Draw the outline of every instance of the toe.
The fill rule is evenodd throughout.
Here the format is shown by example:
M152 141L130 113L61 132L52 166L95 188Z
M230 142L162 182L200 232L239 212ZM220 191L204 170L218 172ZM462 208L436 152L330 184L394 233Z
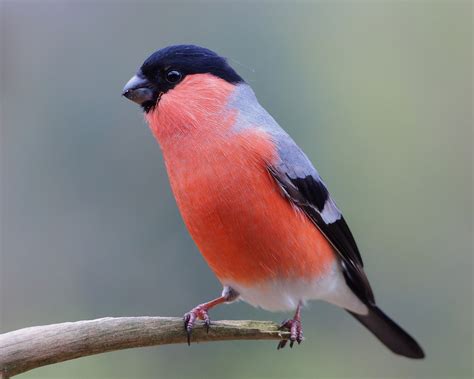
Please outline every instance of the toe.
M279 329L280 330L289 329L291 328L292 320L289 319L284 321L280 324Z
M277 346L277 350L283 349L286 345L288 341L289 340L284 339L286 340L280 340Z
M280 349L285 347L288 341L291 343L289 345L291 349L296 341L299 344L304 340L301 323L299 319L292 319L284 321L281 325L279 329L282 330L286 329L290 331L290 335L288 339L280 341L276 349Z
M192 329L193 329L196 318L196 317L195 313L191 311L191 312L186 313L184 316L184 326L187 336L187 341L188 345L190 345L191 339Z
M206 333L209 333L210 325L211 324L210 319L207 313L206 313L204 317L203 318L206 329Z
M299 323L296 321L294 321L291 326L290 331L290 340L293 342L297 340L298 335Z
M304 337L301 329L298 333L296 341L299 343L297 344L299 344L304 341Z
M299 345L304 340L303 331L301 324L300 322L297 329L296 341L298 342Z
M183 318L184 323L184 327L186 331L187 335L187 341L189 346L190 343L192 331L195 325L196 320L203 320L206 328L206 331L209 332L210 324L210 319L208 314L207 309L201 306L197 306L190 311L185 314Z

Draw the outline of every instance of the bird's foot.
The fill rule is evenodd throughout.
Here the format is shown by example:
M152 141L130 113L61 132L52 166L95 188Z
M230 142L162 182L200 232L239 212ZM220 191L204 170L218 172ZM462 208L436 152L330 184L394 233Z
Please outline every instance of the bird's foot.
M280 330L286 329L290 331L290 335L289 339L282 340L278 343L277 350L284 348L289 340L291 349L296 341L299 344L304 340L301 322L300 318L295 318L284 321L280 326Z
M189 346L190 344L191 336L193 328L195 324L196 320L203 320L206 328L206 332L209 332L210 323L210 319L208 313L209 310L217 305L227 302L231 302L236 300L239 296L238 292L228 286L225 286L223 291L222 296L208 302L199 305L195 307L184 315L184 327L187 334L187 341Z
M187 334L187 341L189 346L190 344L191 335L195 324L195 320L203 320L206 328L206 332L209 332L210 323L210 319L208 313L208 308L202 305L198 305L190 311L185 314L183 318L184 320L184 327Z

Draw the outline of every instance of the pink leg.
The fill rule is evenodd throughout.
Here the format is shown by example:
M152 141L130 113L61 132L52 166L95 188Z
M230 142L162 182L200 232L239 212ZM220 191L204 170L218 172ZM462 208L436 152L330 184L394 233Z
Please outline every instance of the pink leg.
M229 287L225 287L222 296L208 302L199 305L195 307L184 315L184 326L187 333L187 341L190 346L191 335L196 320L203 320L205 324L207 333L209 329L211 323L209 318L208 311L212 308L222 303L231 302L237 299L239 295L236 291Z
M281 324L280 329L289 329L290 333L290 347L293 347L295 340L299 345L304 339L302 330L301 319L301 307L303 303L299 302L293 319L286 320ZM281 340L278 345L276 349L280 349L285 347L288 341L289 340Z

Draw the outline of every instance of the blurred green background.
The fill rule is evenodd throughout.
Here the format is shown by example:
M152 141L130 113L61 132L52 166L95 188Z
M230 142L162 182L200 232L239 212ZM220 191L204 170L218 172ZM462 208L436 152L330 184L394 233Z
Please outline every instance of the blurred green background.
M234 342L138 349L96 356L38 369L22 376L26 378L419 378L466 378L472 376L473 298L472 85L472 1L222 2L1 1L1 267L1 331L42 324L110 316L153 315L181 315L193 306L220 293L219 284L206 265L184 227L169 188L162 158L137 106L119 96L123 86L150 52L173 43L193 43L206 46L229 58L232 65L251 84L262 104L307 152L326 181L356 236L380 305L422 343L428 357L422 362L395 357L343 311L322 303L313 303L303 313L306 341L296 349L277 352L274 342ZM216 318L283 320L288 314L272 314L241 303L217 308L210 316Z

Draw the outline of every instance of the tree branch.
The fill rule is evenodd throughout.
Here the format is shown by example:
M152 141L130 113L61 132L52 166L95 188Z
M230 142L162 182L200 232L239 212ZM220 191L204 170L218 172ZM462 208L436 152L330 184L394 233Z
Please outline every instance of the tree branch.
M26 328L14 331L0 335L0 379L5 379L35 368L85 356L129 348L181 343L188 342L181 318L161 317L127 317L113 318L109 317L100 319L56 324ZM202 323L197 324L192 335L192 342L203 342L233 340L279 340L288 337L288 333L278 330L278 324L268 321L217 321L212 323L208 335Z

